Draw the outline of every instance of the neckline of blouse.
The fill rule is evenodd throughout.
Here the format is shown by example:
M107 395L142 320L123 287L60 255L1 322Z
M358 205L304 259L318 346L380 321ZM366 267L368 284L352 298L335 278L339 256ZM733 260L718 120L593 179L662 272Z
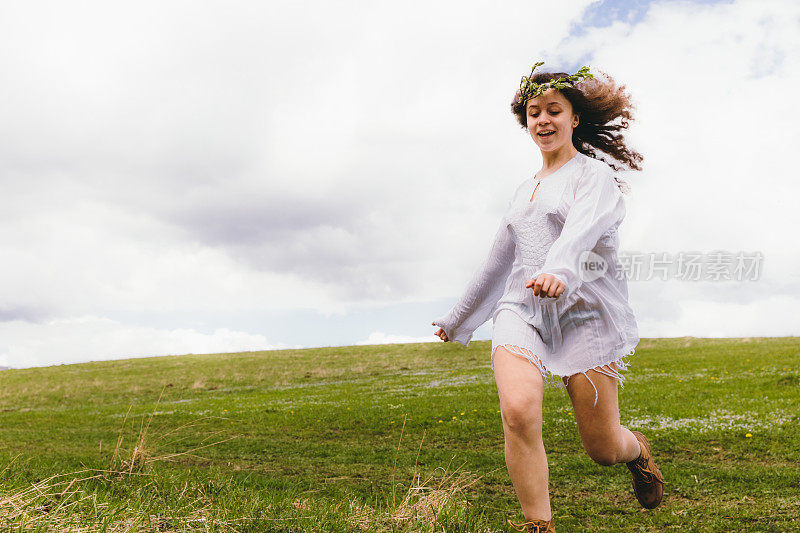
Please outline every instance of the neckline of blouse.
M534 182L540 182L558 173L570 164L578 159L581 154L579 150L575 155L553 172L547 176L543 178L536 178L535 173L531 180Z

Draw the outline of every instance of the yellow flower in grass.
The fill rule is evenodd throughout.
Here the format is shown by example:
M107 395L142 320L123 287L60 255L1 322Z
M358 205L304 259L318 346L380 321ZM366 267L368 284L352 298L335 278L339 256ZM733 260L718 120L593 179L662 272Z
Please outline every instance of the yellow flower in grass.
M747 438L751 438L752 436L752 434L750 433L748 433L744 436Z
M442 423L444 422L440 419L439 421L438 419L438 423Z

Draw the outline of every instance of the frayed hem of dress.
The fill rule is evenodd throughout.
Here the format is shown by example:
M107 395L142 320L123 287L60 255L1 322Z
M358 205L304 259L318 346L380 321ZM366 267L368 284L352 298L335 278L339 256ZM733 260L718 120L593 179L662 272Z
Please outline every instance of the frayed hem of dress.
M591 379L586 373L590 369L616 379L619 383L621 388L624 388L625 376L619 372L629 370L630 362L626 360L631 356L635 354L635 347L626 352L615 359L607 363L571 374L565 378L567 382L564 386L568 385L569 378L581 372L587 378L595 391L595 397L594 406L596 406L598 399L598 392L596 387ZM611 368L611 363L614 363L618 369Z
M568 376L562 378L548 370L541 362L538 357L529 350L516 345L506 344L496 346L491 355L491 367L494 372L494 353L498 347L502 347L509 351L526 359L539 370L545 383L561 390L565 392L571 376L581 373L588 379L595 391L595 397L594 406L596 406L598 399L598 392L596 387L591 379L586 372L592 370L616 379L619 383L620 387L624 388L625 376L619 372L628 370L630 367L630 363L627 359L635 354L635 347L611 361L600 365L576 372ZM612 363L616 365L618 369L610 368ZM566 379L566 383L562 380Z
M525 348L510 344L502 344L495 347L491 355L491 367L494 372L494 352L496 352L497 348L502 347L508 351L526 359L539 370L543 378L544 382L562 390L566 390L566 386L557 375L550 372L533 352Z

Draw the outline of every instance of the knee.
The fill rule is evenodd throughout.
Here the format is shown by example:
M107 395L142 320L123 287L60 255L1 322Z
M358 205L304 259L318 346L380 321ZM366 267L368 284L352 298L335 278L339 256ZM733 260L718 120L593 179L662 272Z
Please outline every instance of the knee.
M501 413L503 422L507 429L516 433L527 433L533 430L538 430L541 435L542 422L541 407L532 401L528 402L515 400L502 406Z
M584 442L584 448L586 452L593 461L603 466L611 466L619 463L618 458L617 449L612 445L610 441L604 441L606 442L588 444Z

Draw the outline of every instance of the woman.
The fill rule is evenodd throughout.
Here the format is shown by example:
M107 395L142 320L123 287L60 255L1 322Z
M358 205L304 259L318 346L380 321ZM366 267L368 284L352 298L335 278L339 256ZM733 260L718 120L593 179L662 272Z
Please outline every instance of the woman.
M663 478L650 453L649 443L642 434L620 426L617 383L624 384L625 357L632 356L639 341L637 323L628 302L627 283L618 260L618 227L626 215L622 191L628 186L614 176L615 161L630 169L640 170L641 155L627 148L620 130L628 127L632 106L629 96L607 76L600 81L583 68L575 74L540 72L523 78L510 109L541 151L543 165L534 177L521 183L512 196L486 260L475 273L461 298L446 315L432 322L444 342L452 340L468 346L473 331L491 317L493 321L491 364L498 388L505 439L506 464L526 520L524 524L509 523L519 531L555 532L548 491L548 466L542 439L542 406L544 385L551 384L569 393L584 450L601 465L626 464L632 473L635 496L644 508L658 507L663 493Z

